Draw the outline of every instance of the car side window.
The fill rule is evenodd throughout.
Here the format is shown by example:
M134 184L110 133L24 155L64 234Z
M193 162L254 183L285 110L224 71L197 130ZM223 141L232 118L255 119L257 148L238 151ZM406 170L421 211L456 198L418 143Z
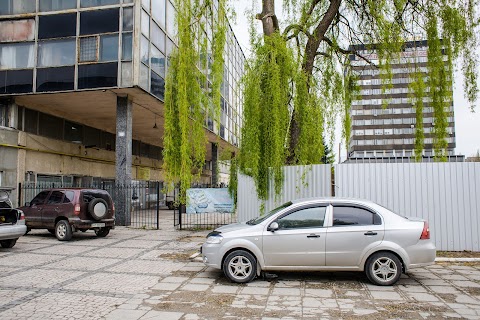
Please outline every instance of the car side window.
M363 208L348 206L334 206L333 213L333 226L351 226L374 225L381 225L382 221L379 215Z
M73 202L75 193L72 191L66 191L64 192L65 196L63 202L64 203L69 203Z
M323 227L325 216L326 211L326 207L309 207L311 208L300 209L278 219L277 222L279 226L279 229L288 229L311 228L316 228Z
M42 191L36 196L35 197L30 203L30 205L39 205L44 203L49 193L49 191Z
M63 198L64 194L63 192L59 191L52 191L51 195L50 196L47 201L47 204L58 204L62 203Z

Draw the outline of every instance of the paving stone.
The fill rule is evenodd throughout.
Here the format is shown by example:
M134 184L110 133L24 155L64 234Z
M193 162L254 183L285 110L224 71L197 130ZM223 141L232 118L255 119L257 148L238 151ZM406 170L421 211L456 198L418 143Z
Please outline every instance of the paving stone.
M411 292L406 294L413 299L420 302L430 302L439 301L439 299L433 295L427 293L421 292Z
M161 282L151 288L152 290L175 291L177 288L181 286L181 283L175 283Z
M374 299L381 300L385 300L400 301L404 300L399 294L395 292L383 291L370 291L370 293L373 297Z
M179 320L183 315L183 313L179 312L174 312L154 311L150 311L140 318L140 320L159 320L157 319L166 320Z
M300 290L299 288L279 288L275 287L272 292L271 294L273 295L277 295L294 296L300 296L301 291Z
M212 288L212 292L215 293L231 294L235 294L239 291L239 287L235 286L216 285Z
M329 289L307 289L309 288L305 289L305 296L319 297L322 298L329 298L333 297L333 291Z
M172 277L167 277L162 280L161 282L174 283L182 283L190 279L186 277L176 277L170 276Z
M480 284L472 281L452 281L453 284L459 287L466 288L470 287L471 288L480 288Z
M147 311L139 310L115 310L106 316L106 320L136 320L141 318L146 312Z
M241 289L240 293L244 295L266 295L269 293L270 289L271 288L253 287L245 287Z
M180 288L180 290L188 291L192 291L201 292L206 291L209 287L209 285L197 284L187 284Z

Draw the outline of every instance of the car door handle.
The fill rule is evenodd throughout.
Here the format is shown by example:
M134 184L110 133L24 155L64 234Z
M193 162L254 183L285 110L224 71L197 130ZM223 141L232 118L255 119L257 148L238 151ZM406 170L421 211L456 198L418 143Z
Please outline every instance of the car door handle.
M311 234L306 237L308 238L318 238L321 236L316 234L315 234Z
M365 233L363 234L369 236L377 235L377 233L375 232L370 231Z

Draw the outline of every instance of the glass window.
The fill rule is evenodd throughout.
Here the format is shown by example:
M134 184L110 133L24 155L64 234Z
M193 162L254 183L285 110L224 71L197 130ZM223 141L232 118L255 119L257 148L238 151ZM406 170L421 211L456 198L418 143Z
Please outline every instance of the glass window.
M335 206L333 213L333 226L348 226L375 225L381 225L381 221L380 217L373 213L365 209L356 207L342 206Z
M161 52L165 53L165 38L166 38L165 34L156 23L152 22L151 27L151 29L150 38L152 42Z
M316 228L323 227L325 214L326 212L326 207L313 207L299 210L282 217L277 220L280 229L308 228Z
M149 86L149 71L148 67L142 64L140 64L140 81L139 85L146 90L148 90Z
M6 71L0 71L0 93L8 94L15 93L26 93L33 92L33 70L10 70Z
M65 197L63 201L64 203L68 203L73 202L75 194L74 191L64 191Z
M55 139L59 139L59 140L63 139L63 119L47 114L39 112L39 135Z
M166 16L167 16L166 20L167 24L166 28L168 33L172 36L175 36L176 32L175 31L175 18L176 12L174 7L170 1L166 1L167 5L166 10Z
M34 0L1 0L0 3L0 15L20 14L23 13L32 13L36 11L36 1Z
M0 70L5 69L16 69L33 68L34 62L34 46L32 41L27 43L22 43L0 44Z
M84 126L84 144L88 146L102 147L101 146L101 131L95 128L90 127L88 126Z
M75 73L74 66L67 67L47 68L37 68L37 80L36 84L37 88L37 92L64 91L70 90L74 90L74 75Z
M164 99L165 83L163 79L152 71L151 74L151 83L150 92L154 95L156 96L163 101Z
M142 3L143 7L147 9L147 11L150 11L150 0L142 0Z
M151 57L150 55L151 66L152 70L156 72L158 74L163 77L165 77L165 57L156 47L152 45L151 48Z
M38 112L30 109L25 108L25 131L30 133L37 134L38 134Z
M142 62L148 65L149 61L149 42L147 38L143 37L142 36L141 40L140 57Z
M133 24L134 20L133 15L133 7L123 8L123 31L132 31L133 29Z
M97 61L97 37L95 36L93 37L84 37L79 39L80 43L80 49L79 60L80 62Z
M45 201L47 197L50 192L51 191L43 191L38 194L38 195L34 197L30 203L31 206L36 205L43 204Z
M117 4L121 1L118 0L81 0L80 4L82 8L83 7L87 7L100 6Z
M47 11L56 11L60 10L73 9L77 7L77 0L40 0L39 3L39 7L40 11L44 12Z
M99 10L80 12L80 35L86 35L104 33L115 32L119 32L119 8L113 9Z
M38 38L43 39L65 37L74 36L76 35L77 17L77 13L70 13L68 14L58 14L39 16L39 23Z
M104 35L100 36L100 61L114 61L118 60L118 34L113 34L115 35Z
M150 18L148 14L144 11L142 9L141 18L141 31L145 36L149 37L150 22Z
M165 0L152 0L152 13L153 17L161 26L165 28L165 19L166 19L165 15L166 7Z
M35 36L35 19L25 19L23 20L14 20L0 21L0 42L28 41L33 41Z
M63 192L59 191L52 191L52 192L49 197L47 201L47 204L61 204L63 201L63 196L64 196Z
M122 60L126 60L128 61L132 60L132 33L125 33L123 34L122 45Z
M81 144L83 140L83 126L79 124L78 124L65 120L64 129L65 135L64 140L72 142Z
M75 61L76 49L76 41L73 37L72 39L63 40L41 41L38 44L38 66L43 67L57 66L70 65L74 65Z
M122 64L121 68L122 76L121 83L122 87L129 87L133 85L132 65L132 63L130 62L122 62Z
M94 88L111 87L116 87L117 85L118 64L116 63L105 63L99 64L79 65L78 68L78 89Z

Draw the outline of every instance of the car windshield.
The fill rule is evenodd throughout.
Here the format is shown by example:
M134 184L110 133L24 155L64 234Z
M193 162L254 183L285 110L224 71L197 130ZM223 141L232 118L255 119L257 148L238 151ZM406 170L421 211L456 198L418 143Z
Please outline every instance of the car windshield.
M252 225L256 225L262 222L276 213L288 207L292 204L292 202L288 202L272 210L267 214L250 220L246 222L247 224Z

